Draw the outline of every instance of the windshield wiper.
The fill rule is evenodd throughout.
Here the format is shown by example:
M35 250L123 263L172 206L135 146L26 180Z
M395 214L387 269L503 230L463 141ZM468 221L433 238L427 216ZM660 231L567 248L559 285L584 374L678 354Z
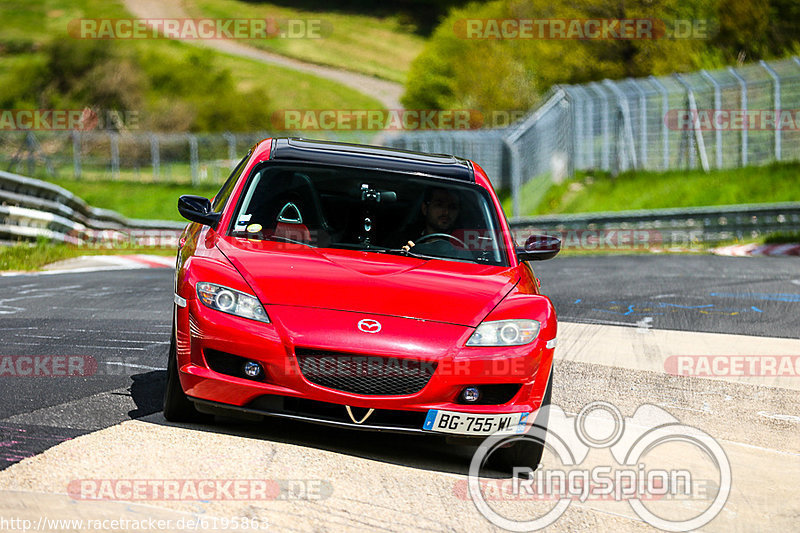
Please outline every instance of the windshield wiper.
M363 251L367 251L379 253L383 253L407 256L423 259L427 259L453 261L469 263L475 263L480 264L485 261L477 258L457 257L443 255L441 256L436 256L423 254L401 248L396 249L388 248L364 248Z
M398 255L409 256L422 259L442 259L442 257L436 256L427 255L414 252L406 249L400 248L395 249L391 248L364 248L363 251Z

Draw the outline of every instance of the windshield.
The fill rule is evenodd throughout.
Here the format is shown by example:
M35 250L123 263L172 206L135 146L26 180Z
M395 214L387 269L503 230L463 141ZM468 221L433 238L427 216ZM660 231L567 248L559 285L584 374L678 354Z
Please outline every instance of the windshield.
M255 169L249 179L231 226L231 234L238 237L294 243L313 247L354 249L413 256L507 266L505 250L496 214L487 191L477 185L411 174L364 169L291 164L267 164Z

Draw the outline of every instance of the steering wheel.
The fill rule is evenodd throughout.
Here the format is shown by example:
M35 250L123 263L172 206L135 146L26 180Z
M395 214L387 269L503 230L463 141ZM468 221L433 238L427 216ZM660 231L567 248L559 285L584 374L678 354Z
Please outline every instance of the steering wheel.
M432 234L427 234L419 238L415 241L415 244L419 244L424 241L435 238L443 238L451 240L456 242L460 244L463 248L467 249L468 248L465 242L458 238L452 235L444 233L430 233Z

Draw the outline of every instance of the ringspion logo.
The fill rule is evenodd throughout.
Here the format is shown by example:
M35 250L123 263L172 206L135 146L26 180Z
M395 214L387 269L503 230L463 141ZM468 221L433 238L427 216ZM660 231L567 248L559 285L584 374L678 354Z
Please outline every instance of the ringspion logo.
M494 525L510 531L537 531L555 523L573 502L608 502L612 505L626 504L644 521L654 527L669 531L691 531L705 526L722 511L731 492L732 476L730 461L721 445L704 431L684 424L660 407L647 404L639 406L631 417L625 417L616 406L607 402L590 402L576 415L569 414L556 405L547 406L528 416L529 426L523 434L495 433L483 441L473 456L466 485L468 496L482 515ZM548 453L539 466L513 466L513 479L495 482L481 477L481 470L499 449L520 446L543 446ZM545 411L549 418L546 430L535 423ZM454 484L455 496L464 497L463 481ZM600 463L591 459L593 450L602 450ZM506 501L506 506L489 505L488 501ZM693 501L689 513L683 503L688 500Z

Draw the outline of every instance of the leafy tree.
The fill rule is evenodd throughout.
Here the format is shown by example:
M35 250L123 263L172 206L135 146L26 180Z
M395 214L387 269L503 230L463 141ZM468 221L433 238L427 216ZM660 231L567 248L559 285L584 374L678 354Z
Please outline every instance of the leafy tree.
M140 129L159 131L244 131L262 129L268 124L271 110L268 96L263 89L243 91L238 88L231 71L218 65L217 55L205 50L193 50L177 56L151 53L138 54L136 49L110 41L77 40L67 37L58 37L49 42L39 54L30 54L29 60L18 62L7 79L13 81L0 88L0 105L7 109L81 109L88 107L103 111L138 112Z
M610 0L497 0L484 4L476 3L452 10L435 31L424 50L411 66L403 102L409 108L473 108L482 111L528 109L554 84L657 75L717 67L735 62L742 52L751 60L774 57L800 50L800 3L794 0ZM654 39L573 39L465 38L467 19L571 19L652 19L656 30Z

